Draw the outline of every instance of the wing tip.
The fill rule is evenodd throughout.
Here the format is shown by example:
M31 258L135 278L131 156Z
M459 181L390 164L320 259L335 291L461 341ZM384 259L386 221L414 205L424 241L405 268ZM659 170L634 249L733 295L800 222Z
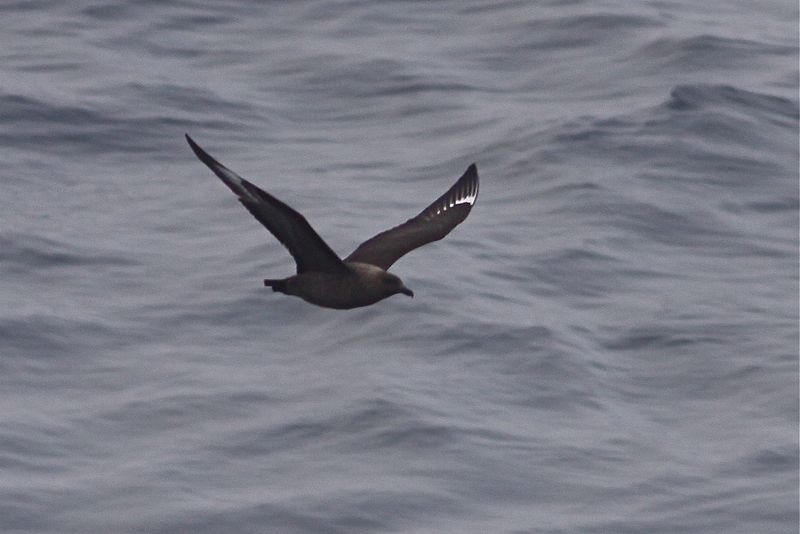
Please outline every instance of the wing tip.
M188 133L185 133L185 138L190 147L197 153L197 151L201 149Z
M185 137L189 145L196 156L205 164L213 169L214 166L222 166L203 149L185 132Z
M223 165L209 154L202 148L187 134L184 135L186 139L197 158L210 169L222 180L225 185L239 197L241 201L257 199L258 194L253 192L252 188L257 188Z
M474 162L469 165L462 178L463 183L468 183L465 197L471 197L468 201L469 205L473 205L477 199L479 191L479 177L476 163Z
M478 172L476 163L473 162L469 165L464 174L460 180L473 181L477 183L478 179Z

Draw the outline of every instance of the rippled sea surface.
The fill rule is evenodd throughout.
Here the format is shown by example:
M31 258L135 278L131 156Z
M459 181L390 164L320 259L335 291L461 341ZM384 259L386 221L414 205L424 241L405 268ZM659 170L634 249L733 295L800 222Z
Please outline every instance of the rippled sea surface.
M129 2L11 0L0 5L0 402L0 531L20 533L359 533L774 533L797 532L798 503L798 5L790 1L367 2ZM264 289L261 278L289 276L295 267L289 255L194 156L182 137L185 131L227 165L304 213L334 250L345 256L361 241L416 214L476 161L481 177L481 194L469 218L444 240L411 253L391 268L416 292L353 311L328 311Z

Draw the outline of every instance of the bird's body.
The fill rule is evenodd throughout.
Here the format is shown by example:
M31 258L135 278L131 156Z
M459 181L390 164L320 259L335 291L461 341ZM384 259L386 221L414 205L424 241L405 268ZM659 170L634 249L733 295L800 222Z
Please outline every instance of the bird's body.
M476 166L472 164L458 181L445 193L415 217L364 242L344 260L340 259L316 232L301 214L222 165L208 154L187 135L186 139L195 153L237 196L246 209L257 219L287 248L297 264L297 274L284 279L265 279L264 284L275 291L299 297L308 302L327 308L348 309L370 305L399 292L414 297L397 276L386 271L394 262L408 252L425 244L442 238L466 218L478 195L478 178Z
M338 309L348 309L371 305L395 293L403 293L413 297L412 292L403 286L399 278L377 266L355 262L344 262L349 271L342 274L313 271L301 273L282 280L265 280L265 285L279 292L299 297L308 302L324 307Z

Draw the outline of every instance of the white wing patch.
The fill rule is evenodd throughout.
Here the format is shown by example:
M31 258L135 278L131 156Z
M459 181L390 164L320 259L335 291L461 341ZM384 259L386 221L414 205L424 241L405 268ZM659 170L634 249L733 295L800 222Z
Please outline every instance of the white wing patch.
M467 190L459 193L450 197L444 205L436 209L435 215L439 215L443 212L447 211L448 208L452 208L460 204L466 204L473 205L476 200L478 192L478 187L476 181L471 181L467 186Z
M454 204L449 205L451 208L455 204L455 205L467 203L473 205L477 197L477 190L456 200Z

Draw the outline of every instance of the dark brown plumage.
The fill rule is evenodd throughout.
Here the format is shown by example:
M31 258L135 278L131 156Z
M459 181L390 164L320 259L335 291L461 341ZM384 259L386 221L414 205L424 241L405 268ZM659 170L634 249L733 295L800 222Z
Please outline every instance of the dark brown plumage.
M394 294L402 293L413 297L413 292L406 288L398 277L386 271L392 264L405 254L425 244L441 239L466 218L477 198L479 186L478 174L475 164L470 165L462 177L445 193L416 216L402 224L376 235L363 243L343 261L336 254L317 233L300 213L241 177L214 159L186 135L186 139L197 157L213 171L237 196L246 209L268 229L289 251L297 264L297 275L284 279L263 281L275 291L297 296L320 306L339 309L348 309L372 304Z

